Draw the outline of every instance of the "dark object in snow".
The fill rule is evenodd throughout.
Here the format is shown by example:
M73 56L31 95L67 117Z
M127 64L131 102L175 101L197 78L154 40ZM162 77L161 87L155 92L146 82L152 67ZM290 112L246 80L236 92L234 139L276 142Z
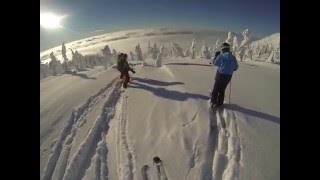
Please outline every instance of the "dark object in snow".
M156 156L156 157L153 158L153 163L157 165L160 165L162 161L161 160L160 158Z

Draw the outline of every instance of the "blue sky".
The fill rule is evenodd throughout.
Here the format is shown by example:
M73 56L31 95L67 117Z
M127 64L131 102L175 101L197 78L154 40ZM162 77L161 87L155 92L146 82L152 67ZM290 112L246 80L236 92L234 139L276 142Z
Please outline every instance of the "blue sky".
M63 40L67 42L87 37L101 33L105 33L119 30L150 27L194 27L230 31L241 33L245 28L249 28L255 37L263 37L280 31L280 0L230 0L226 1L220 0L40 0L40 13L47 12L51 12L60 15L66 15L61 24L65 28L51 29L46 29L40 26L40 51L42 51L61 44ZM105 30L102 32L93 32L99 30Z

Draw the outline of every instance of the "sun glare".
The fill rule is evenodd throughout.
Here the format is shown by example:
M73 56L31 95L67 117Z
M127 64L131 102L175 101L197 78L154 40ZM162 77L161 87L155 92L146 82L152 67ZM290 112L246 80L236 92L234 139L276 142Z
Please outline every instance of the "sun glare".
M40 25L45 28L52 29L57 28L61 26L60 24L62 17L63 16L58 16L51 13L40 13Z

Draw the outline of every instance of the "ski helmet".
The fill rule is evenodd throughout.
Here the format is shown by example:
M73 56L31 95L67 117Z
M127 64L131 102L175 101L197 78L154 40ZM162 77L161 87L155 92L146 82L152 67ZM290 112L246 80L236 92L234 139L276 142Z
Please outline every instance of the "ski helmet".
M225 42L221 44L221 50L226 51L224 50L229 50L230 49L230 45L227 43Z

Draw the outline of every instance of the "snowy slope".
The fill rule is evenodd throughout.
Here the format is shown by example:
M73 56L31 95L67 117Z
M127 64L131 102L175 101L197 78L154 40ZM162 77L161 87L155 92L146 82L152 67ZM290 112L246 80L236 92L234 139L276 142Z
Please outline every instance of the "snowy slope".
M43 179L99 179L155 179L159 176L164 179L280 179L280 67L276 65L257 62L248 62L240 63L239 69L234 75L232 82L231 104L226 104L225 109L211 114L206 106L209 98L209 91L213 84L216 68L209 65L208 60L200 59L165 59L161 68L154 68L154 60L147 60L148 66L135 65L136 72L128 89L120 92L115 86L118 72L113 69L105 70L101 67L97 67L89 72L85 72L86 76L76 77L69 75L46 78L40 82L41 92L40 126L41 160L40 174ZM163 165L158 168L151 163L154 156L159 156L163 161ZM225 101L228 101L229 88L228 86Z

